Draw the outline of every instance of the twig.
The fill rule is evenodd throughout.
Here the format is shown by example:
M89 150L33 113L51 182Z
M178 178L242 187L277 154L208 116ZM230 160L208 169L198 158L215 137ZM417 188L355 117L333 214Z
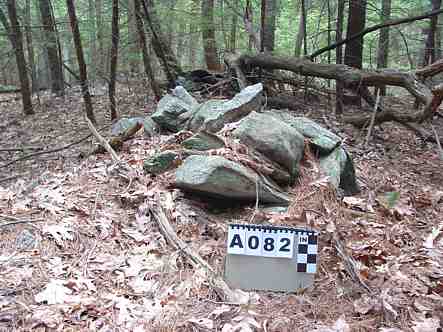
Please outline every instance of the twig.
M434 134L437 145L440 160L443 160L443 151L439 137L439 136L435 129L433 125L431 123L431 128Z
M67 145L57 148L38 152L29 154L16 159L14 159L7 163L2 165L0 165L0 169L7 167L17 162L33 158L34 157L46 154L58 152L69 148L73 146L81 143L86 140L92 136L92 134L90 134L82 138ZM101 129L108 127L106 126Z
M90 120L86 115L85 119L89 128L93 135L103 147L111 156L112 159L115 163L115 167L119 170L118 174L129 181L128 189L130 186L135 176L132 175L133 171L129 165L121 161L114 149L111 146L106 139L101 136Z
M159 226L161 232L169 243L176 249L184 253L194 267L195 268L203 268L206 272L210 283L220 297L225 299L229 302L239 302L239 297L226 283L221 277L217 275L215 271L199 254L194 252L186 243L177 236L168 219L167 213L161 204L159 195L157 195L156 201L148 201L148 208L150 213ZM170 195L169 193L165 193L166 195Z
M21 148L0 148L0 152L16 152L30 150L41 150L44 148L40 147L25 147Z
M103 137L104 136L101 136L88 117L84 116L86 117L84 117L87 123L88 127L92 133L92 134L111 156L114 162L120 162L120 158L117 155L115 151Z
M29 220L21 220L5 223L0 223L0 228L13 225L20 224L31 223L38 222L42 222L46 220L44 219L33 219Z
M338 230L336 228L332 234L336 249L339 256L343 261L345 266L346 271L347 271L351 278L369 293L372 293L372 291L366 283L361 279L358 269L356 261L350 256L346 252L345 246L340 239L338 234Z
M19 175L16 175L8 177L1 179L0 178L0 183L6 182L12 180L13 180L19 177Z
M367 134L365 142L364 147L368 147L367 146L369 142L370 138L374 125L379 103L380 99L380 89L377 89L377 92L376 101L371 119Z

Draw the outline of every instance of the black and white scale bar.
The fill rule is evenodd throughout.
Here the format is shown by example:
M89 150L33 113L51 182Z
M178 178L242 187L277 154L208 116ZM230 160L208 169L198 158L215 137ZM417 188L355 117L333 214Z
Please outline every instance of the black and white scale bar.
M316 273L317 267L318 243L318 238L317 234L313 235L307 235L299 234L298 244L297 249L297 258L296 256L297 264L297 272L306 273L312 273L310 274Z
M306 229L277 226L236 224L229 224L228 239L227 247L228 247L227 253L239 255L268 257L273 258L287 258L292 259L294 256L294 251L296 251L296 257L297 271L307 273L316 273L317 251L317 244L318 232ZM295 244L297 244L296 250L294 250Z

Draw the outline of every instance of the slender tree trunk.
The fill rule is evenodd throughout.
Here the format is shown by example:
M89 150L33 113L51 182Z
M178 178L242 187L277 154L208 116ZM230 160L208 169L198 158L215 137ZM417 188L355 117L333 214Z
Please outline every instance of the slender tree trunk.
M128 14L127 12L128 18L128 33L129 53L128 51L129 59L129 69L131 73L138 73L139 71L140 57L139 36L137 32L136 19L136 15L134 5L134 0L128 0Z
M381 28L380 32L378 44L377 67L379 69L388 67L389 47L389 27ZM391 11L391 0L382 0L381 22L384 23L390 19ZM386 93L386 86L382 86L380 89L380 95L385 97Z
M96 37L98 46L97 63L97 68L96 68L98 76L103 76L106 71L104 57L105 53L104 38L103 28L102 9L102 0L95 0L96 22L96 26L97 28L96 33Z
M215 36L214 15L214 0L202 0L202 6L201 10L202 20L202 36L203 40L204 50L205 59L208 70L216 71L220 69L220 64L219 62Z
M110 70L109 91L109 95L111 115L111 121L117 119L117 113L115 93L116 81L116 76L118 60L118 55L119 33L119 9L118 5L120 0L112 0L112 43L110 55L111 56L110 63Z
M28 55L28 59L29 65L31 72L32 92L38 92L39 88L37 76L35 60L35 56L33 42L31 26L32 26L31 5L31 0L26 0L25 7L25 32L27 49Z
M185 37L186 27L187 29L186 21L182 19L180 19L178 30L178 32L176 40L177 40L176 49L177 61L179 66L182 66L183 52L185 48Z
M298 2L300 1L300 12L299 17L300 15L299 22L298 30L297 32L295 44L294 55L296 57L300 57L303 44L304 36L305 24L304 19L305 15L302 9L306 7L306 5L305 0L295 0L294 2Z
M92 84L95 80L97 71L96 65L97 61L97 53L96 38L97 40L96 31L97 30L96 23L96 15L95 0L88 0L88 6L89 40L89 46L90 50L89 55L89 77Z
M15 53L20 82L20 88L22 96L23 109L24 115L29 115L34 114L32 103L30 86L26 68L27 68L23 47L23 39L21 30L17 15L17 12L15 0L7 0L8 16L9 16L10 26L9 26L5 16L0 7L0 21L2 21L6 31L9 32L9 38Z
M72 33L76 50L77 58L79 67L80 77L80 82L87 116L91 122L95 124L96 122L93 110L92 102L91 97L89 90L88 84L87 71L82 45L80 33L74 4L74 0L66 0L67 8L69 15Z
M136 17L136 24L138 32L140 46L142 51L144 67L146 76L149 80L152 89L157 100L157 101L161 99L162 93L154 74L148 52L145 31L140 9L140 0L134 0L134 6Z
M340 42L342 40L343 30L343 20L345 4L345 0L338 0L337 9L336 33L336 42ZM343 105L344 89L343 84L340 80L336 80L336 106L335 111L337 115L343 114ZM340 64L343 63L342 46L338 46L336 49L336 64Z
M197 20L191 19L189 31L190 35L189 48L189 60L191 68L194 69L196 68L197 58L197 49L199 38L202 35L198 32L199 26ZM200 0L192 0L191 17L194 18L199 17Z
M236 50L237 33L238 17L237 12L239 7L239 3L238 0L233 0L232 3L233 8L234 6L234 10L232 14L231 24L230 31L229 48L230 52L235 52Z
M365 26L366 14L366 0L360 1L349 1L349 9L347 29L347 38L353 35L358 33L363 30ZM344 63L349 66L361 69L363 61L363 36L352 40L347 43L345 49L345 56Z
M438 16L433 16L430 20L430 27L428 31L427 39L425 45L425 49L423 61L422 65L425 66L436 61L437 57L436 46L436 35L438 35L437 31L438 27ZM441 5L441 0L431 0L432 10L440 9Z
M64 83L62 62L61 61L59 52L54 19L52 15L52 9L51 5L50 0L39 0L39 5L43 27L45 34L45 38L46 48L50 65L51 81L51 88L54 93L60 94L64 94Z
M177 60L172 50L169 46L164 37L162 33L152 0L142 0L143 8L145 16L146 22L150 30L152 39L152 45L157 56L162 66L168 81L171 85L175 85L175 82L178 76L182 74L183 72L181 68L178 64Z
M277 7L277 0L262 0L262 19L261 50L268 52L273 52L275 44L275 28L277 12L278 12Z

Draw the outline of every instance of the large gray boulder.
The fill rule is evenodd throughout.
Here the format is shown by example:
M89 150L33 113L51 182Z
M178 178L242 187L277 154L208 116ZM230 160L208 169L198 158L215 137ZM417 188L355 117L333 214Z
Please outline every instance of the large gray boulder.
M213 198L219 198L225 200L255 202L258 194L258 199L260 203L268 203L284 205L289 205L289 198L279 187L263 177L259 176L251 170L239 164L219 156L208 156L194 155L187 158L180 167L176 170L176 186L183 190Z
M239 126L233 131L233 135L238 138L240 142L255 149L273 161L285 168L293 178L298 175L299 167L299 163L303 156L304 148L304 137L295 129L274 117L267 114L252 112L240 122Z
M331 152L341 144L342 140L340 137L313 121L305 117L295 117L290 114L283 112L275 112L271 113L266 113L280 119L290 126L294 128L300 132L304 137L308 138L313 148L323 154L328 154Z
M341 189L345 195L352 195L356 194L360 191L356 180L355 171L352 159L346 151L342 147L338 147L328 155L320 158L320 168L329 178L330 183L332 184L335 189Z
M192 116L187 124L187 129L192 131L205 130L214 133L222 129L225 124L235 122L246 116L251 112L260 108L263 88L262 84L259 83L251 86L248 86L230 100L210 100L200 105L196 112L192 114Z
M182 86L177 86L171 93L164 96L158 103L156 112L151 117L155 122L165 129L175 132L182 130L185 124L199 106L197 102Z

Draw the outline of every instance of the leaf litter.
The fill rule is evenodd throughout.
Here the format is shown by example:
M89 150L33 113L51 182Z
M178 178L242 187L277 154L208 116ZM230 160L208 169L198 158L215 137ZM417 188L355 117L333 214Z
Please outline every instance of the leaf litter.
M362 191L360 195L341 199L333 194L316 167L306 167L297 187L292 190L293 203L286 212L255 211L254 206L217 210L204 201L192 200L169 187L171 173L152 178L145 176L130 186L110 173L111 160L106 154L82 158L84 151L90 149L91 140L57 154L24 161L8 167L6 173L20 178L0 184L0 227L10 216L30 222L0 228L1 241L0 270L0 328L17 331L41 328L58 330L189 331L374 331L388 332L409 331L441 331L443 318L443 199L442 165L432 145L419 141L413 134L394 124L384 124L389 130L375 129L375 137L368 150L360 150L358 131L345 125L334 128L348 143L347 147L354 157ZM208 282L205 271L193 268L184 256L169 245L154 222L150 219L145 202L160 192L169 192L168 210L172 211L172 223L176 234L222 275L228 222L262 222L295 226L310 226L320 231L320 268L313 288L290 294L265 292L237 293L245 299L244 304L228 303L219 298ZM10 103L1 124L7 124L4 136L9 141L24 145L29 141L44 148L62 145L90 132L82 121L80 95L72 94L65 99L44 96L35 116L23 118L18 105ZM169 137L148 139L138 136L126 143L120 157L139 173L144 159L170 143ZM339 233L347 253L355 262L354 270L371 291L366 291L351 277L344 261L338 255L332 238ZM132 115L140 115L155 108L122 89L121 109L136 110ZM29 230L38 241L33 247L18 247L16 239L23 230ZM99 123L104 123L105 97L99 97L95 102ZM0 162L19 157L20 151L0 156ZM437 118L434 124L442 134L443 121ZM244 148L232 141L232 151ZM32 219L44 219L42 223L33 223ZM305 162L315 165L315 161L309 159ZM323 103L319 108L328 109Z

